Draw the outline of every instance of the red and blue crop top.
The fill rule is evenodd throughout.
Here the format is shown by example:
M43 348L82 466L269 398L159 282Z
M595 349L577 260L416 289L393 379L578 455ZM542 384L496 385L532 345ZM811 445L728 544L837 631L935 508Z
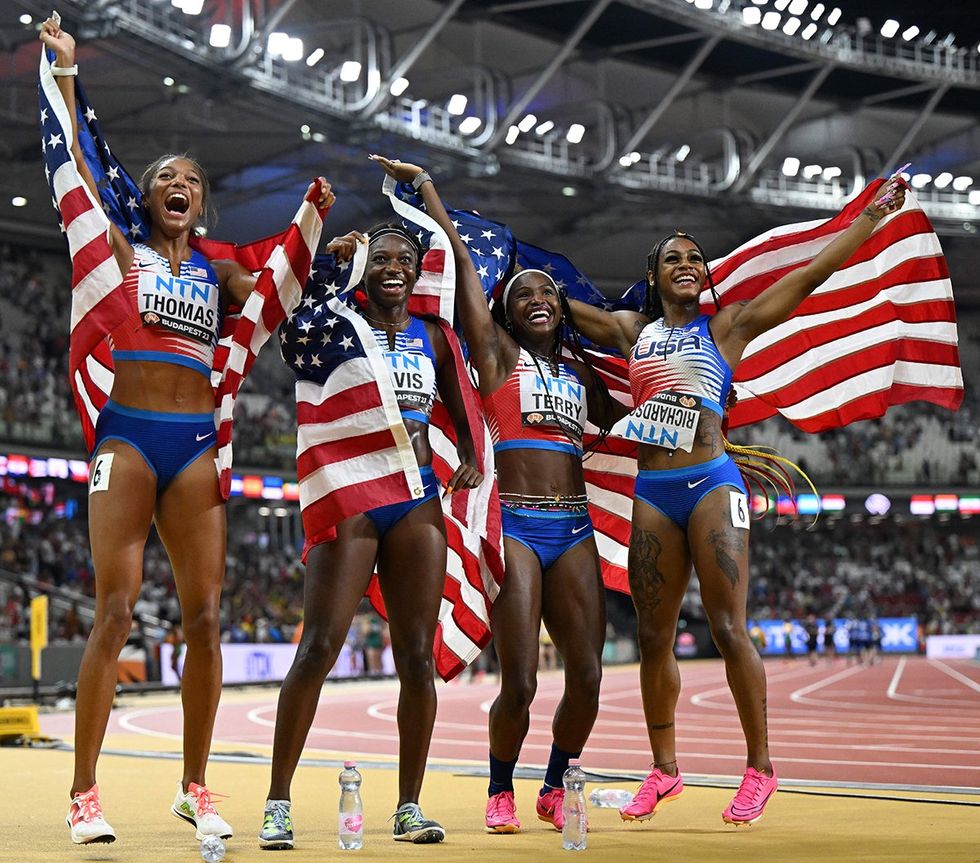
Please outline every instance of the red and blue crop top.
M107 336L114 360L160 362L186 366L210 378L221 321L218 279L208 260L197 251L193 251L190 260L181 262L179 276L174 276L166 258L144 244L135 244L133 263L125 275L121 287L132 299L133 314Z
M585 387L576 373L567 364L559 363L556 376L546 360L538 359L522 348L516 366L500 388L483 399L495 452L517 449L547 449L581 456L583 431L587 420L587 399Z

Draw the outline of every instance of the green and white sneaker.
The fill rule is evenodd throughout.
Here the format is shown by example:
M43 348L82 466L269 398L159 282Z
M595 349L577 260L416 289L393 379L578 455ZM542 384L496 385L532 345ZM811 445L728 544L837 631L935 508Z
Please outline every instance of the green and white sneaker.
M178 781L176 795L171 811L177 817L196 827L196 838L200 841L211 834L226 839L231 838L233 834L232 827L219 816L214 807L210 793L207 788L196 783L190 783L186 795L182 789L182 783Z
M396 841L403 841L418 844L428 844L442 842L445 838L445 830L441 825L434 821L425 818L418 804L410 802L402 805L393 815L394 822L393 837Z
M265 804L263 823L258 839L260 847L264 850L289 850L293 848L293 829L290 811L291 803L287 800L267 800Z

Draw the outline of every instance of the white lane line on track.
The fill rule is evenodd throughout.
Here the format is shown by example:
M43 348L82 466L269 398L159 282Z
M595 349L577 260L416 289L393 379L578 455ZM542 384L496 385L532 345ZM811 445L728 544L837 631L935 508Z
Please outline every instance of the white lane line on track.
M805 697L811 693L819 690L840 680L847 679L855 674L865 670L863 666L858 665L845 669L790 693L790 699L794 702L802 704L828 704L832 706L837 706L837 702L822 702L818 700L810 700Z
M155 715L182 710L179 704L174 706L146 708L127 711L117 718L119 725L126 730L139 735L164 739L182 741L183 733L170 733L142 727L133 720Z
M730 690L727 684L712 688L692 695L689 700L692 705L706 709L733 712L735 708L734 701L729 699L722 703L718 703L710 700L720 695L726 695L731 698ZM787 672L767 675L767 685L781 682L788 679L794 679L799 677L799 670L795 669Z
M898 685L906 666L906 658L902 657L897 665L887 689L886 694L891 699L895 699L896 697Z
M937 668L944 673L964 684L975 691L980 692L980 684L939 660L930 660L930 665Z

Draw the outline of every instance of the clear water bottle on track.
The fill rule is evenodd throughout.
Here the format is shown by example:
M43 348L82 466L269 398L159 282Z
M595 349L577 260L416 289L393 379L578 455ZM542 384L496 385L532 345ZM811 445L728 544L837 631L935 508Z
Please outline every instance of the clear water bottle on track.
M344 761L344 768L339 777L341 792L339 807L339 847L344 850L356 850L363 848L363 810L360 792L362 778L356 767L356 761Z
M597 788L590 793L588 800L590 804L598 808L607 808L620 809L632 802L633 796L632 792L624 789L602 788Z
M570 759L568 768L563 775L563 783L565 792L562 804L564 823L562 834L562 845L564 850L582 851L586 849L587 841L587 809L584 791L586 779L579 759Z
M216 835L207 835L201 842L200 849L201 859L207 863L219 863L224 859L226 851L225 845L221 837Z

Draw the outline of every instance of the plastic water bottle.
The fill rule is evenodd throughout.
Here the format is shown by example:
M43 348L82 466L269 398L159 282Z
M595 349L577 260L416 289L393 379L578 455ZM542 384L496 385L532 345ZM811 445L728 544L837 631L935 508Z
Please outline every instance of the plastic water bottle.
M201 859L207 863L219 863L224 859L226 851L225 845L221 837L217 835L207 835L201 842L200 849Z
M633 794L629 791L624 789L602 788L597 788L591 792L588 799L590 804L598 808L609 808L620 809L632 802Z
M563 775L563 783L565 792L562 804L562 812L564 819L562 834L562 845L564 850L582 851L586 849L587 831L587 810L584 792L586 778L579 759L570 759L568 768Z
M341 792L339 808L339 847L344 850L356 850L363 848L363 808L359 789L363 778L356 768L356 761L345 761L343 770L339 777Z

